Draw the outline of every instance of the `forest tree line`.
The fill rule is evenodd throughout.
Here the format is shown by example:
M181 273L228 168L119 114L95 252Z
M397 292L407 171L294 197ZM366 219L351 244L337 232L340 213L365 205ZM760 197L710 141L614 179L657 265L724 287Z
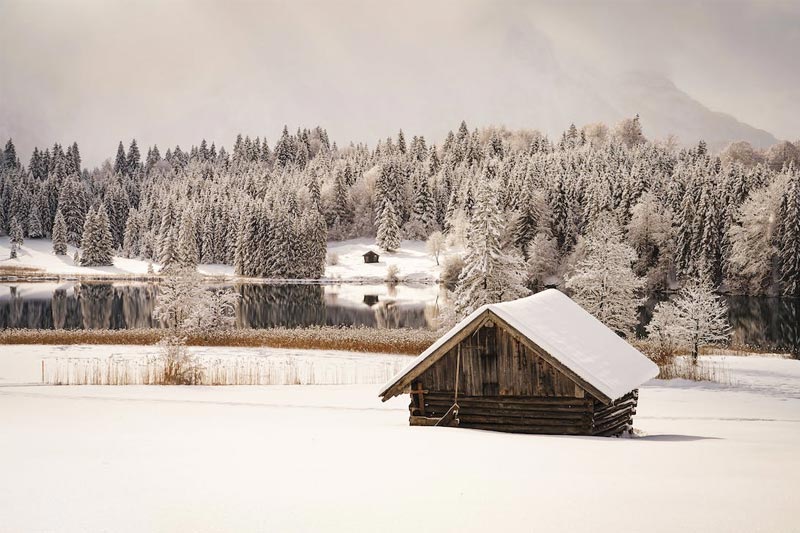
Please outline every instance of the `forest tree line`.
M511 131L501 128L470 129L463 123L437 146L420 135L407 139L402 131L370 148L365 144L335 145L323 128L284 130L272 147L263 139L238 136L231 152L205 140L185 151L177 146L162 153L156 145L142 153L135 140L118 146L117 155L91 171L82 167L78 144L34 150L27 165L22 164L11 139L0 151L0 230L20 243L25 238L53 238L55 253L64 252L67 243L83 247L84 264L103 264L115 253L182 268L200 263L234 264L237 274L273 278L316 278L324 274L326 241L374 235L385 250L397 249L401 238L425 239L440 230L450 243L471 249L469 239L486 238L487 232L472 231L478 224L489 225L498 248L513 265L522 265L525 285L533 289L563 281L597 243L588 239L594 228L606 241L628 246L633 269L649 292L673 288L688 280L702 279L716 289L735 293L800 295L800 146L786 141L762 152L743 142L734 143L717 155L709 153L704 142L683 150L671 142L646 140L637 116L611 128L601 124L569 128L556 140L531 130ZM495 205L498 214L476 214L476 204L481 194Z

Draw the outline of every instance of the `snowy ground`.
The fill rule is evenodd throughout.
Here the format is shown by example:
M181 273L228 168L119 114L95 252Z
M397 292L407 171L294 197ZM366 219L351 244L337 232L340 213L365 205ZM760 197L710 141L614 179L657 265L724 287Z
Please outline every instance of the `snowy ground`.
M329 255L335 254L338 258L338 265L328 265L323 279L327 281L372 282L382 282L386 279L387 269L391 263L399 268L399 278L405 282L432 283L438 281L440 268L426 251L424 241L403 241L399 250L391 253L382 252L375 244L373 239L362 238L338 242L328 242ZM39 275L126 277L147 275L148 261L115 257L113 267L86 267L74 264L73 258L76 248L69 245L67 256L57 256L52 253L52 242L47 239L27 239L19 250L17 259L10 259L10 245L9 236L0 237L0 270L16 267L37 269ZM199 273L211 276L234 277L233 266L213 264L198 266ZM369 250L374 250L380 254L380 263L364 264L363 255ZM154 263L154 268L157 272L160 266Z
M406 396L382 404L377 397L378 385L229 387L56 387L14 384L35 381L40 358L55 353L77 356L118 347L39 347L1 346L0 357L0 531L407 531L411 529L426 531L800 531L795 501L800 480L800 362L776 358L730 356L724 360L734 385L653 381L642 389L635 423L644 436L632 439L511 435L472 430L408 427Z
M326 269L326 277L330 279L338 279L376 281L382 281L386 279L386 275L389 265L395 265L399 268L398 277L405 282L422 282L426 283L438 281L442 266L436 264L435 260L426 250L426 245L424 241L402 241L399 249L394 252L384 252L374 243L374 239L363 238L328 243L328 255L334 254L338 255L338 265L329 265ZM370 250L374 251L380 255L379 263L365 264L362 255ZM443 263L446 256L457 251L448 251L440 256L440 263Z

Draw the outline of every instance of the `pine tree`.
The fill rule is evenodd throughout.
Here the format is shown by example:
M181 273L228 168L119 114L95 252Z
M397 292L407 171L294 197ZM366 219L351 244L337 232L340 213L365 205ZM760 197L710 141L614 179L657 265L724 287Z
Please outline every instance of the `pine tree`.
M38 208L38 202L32 206L29 213L27 224L28 237L35 239L44 237L44 231L42 227L39 206Z
M120 174L126 174L128 169L127 159L123 145L120 140L118 147L115 163L113 169L115 173Z
M696 233L696 220L694 198L691 191L687 191L684 196L680 206L680 211L678 217L678 223L676 259L676 265L680 273L686 277L692 277L696 271L695 245Z
M495 199L495 192L489 180L484 180L480 187L467 243L467 251L464 259L465 265L460 275L456 289L455 313L460 316L466 316L483 305L516 299L530 293L524 286L525 269L521 254L504 251L501 247L500 232L503 226L503 220Z
M792 169L787 189L783 199L780 250L781 267L780 271L784 294L791 296L800 296L800 172Z
M1 163L0 168L4 167L8 169L17 169L21 166L18 158L16 152L15 146L12 139L9 139L7 142L3 151L3 159Z
M60 190L57 207L64 217L67 228L67 242L76 246L81 242L82 234L86 216L87 206L86 193L83 186L76 177L72 176L65 180Z
M397 250L400 245L400 231L398 217L394 207L391 201L385 201L384 208L378 221L377 244L384 250L389 252Z
M198 246L197 248L195 222L194 217L190 211L186 211L183 215L179 231L178 252L178 263L181 268L186 269L196 269L199 261Z
M138 172L140 165L141 157L136 140L134 138L131 142L127 156L126 163L126 169L128 175L134 175Z
M642 301L637 295L644 285L643 279L635 275L631 267L636 260L636 253L629 245L623 242L622 233L616 221L611 214L608 213L594 224L584 242L584 257L580 259L572 272L565 276L566 286L572 293L574 300L608 327L621 334L630 335L638 321L637 310Z
M86 266L95 265L97 252L96 250L98 236L97 227L97 219L95 210L92 206L87 214L85 219L80 246L81 251L80 262L81 266Z
M95 215L95 231L94 238L96 243L95 249L94 266L113 266L113 240L111 235L109 218L104 205L101 204Z
M52 236L53 251L55 255L67 255L67 230L63 215L59 210L56 214L55 220L53 225Z
M24 236L22 227L15 216L12 216L10 223L10 229L9 234L11 243L20 246L23 244Z

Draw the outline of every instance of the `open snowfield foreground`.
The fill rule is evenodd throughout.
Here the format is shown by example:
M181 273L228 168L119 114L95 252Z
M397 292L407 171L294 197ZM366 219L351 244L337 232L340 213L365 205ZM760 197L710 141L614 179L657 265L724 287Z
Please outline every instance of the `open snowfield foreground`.
M382 404L376 396L380 385L219 387L93 386L33 386L42 356L98 356L117 347L76 347L2 346L0 352L0 531L487 531L800 531L796 505L800 476L800 361L763 357L726 357L724 363L732 385L653 381L642 389L635 424L642 436L630 439L513 435L461 429L408 427L407 396ZM250 355L313 358L315 353L254 349ZM375 356L320 353L320 358L339 358L351 365ZM128 357L146 347L123 347Z

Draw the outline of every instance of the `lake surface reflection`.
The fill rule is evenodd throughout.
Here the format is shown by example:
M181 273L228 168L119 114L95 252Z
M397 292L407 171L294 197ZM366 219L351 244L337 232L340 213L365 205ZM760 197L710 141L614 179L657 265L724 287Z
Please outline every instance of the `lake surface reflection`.
M236 325L241 328L298 327L313 325L351 326L355 325L382 328L432 328L439 312L447 303L445 293L437 286L384 285L244 284L226 285L242 295L237 310ZM67 329L115 329L159 327L152 314L158 292L157 283L21 283L0 283L0 328ZM800 299L735 296L726 297L735 343L765 350L800 352ZM651 316L656 301L652 300L641 310L640 334Z

